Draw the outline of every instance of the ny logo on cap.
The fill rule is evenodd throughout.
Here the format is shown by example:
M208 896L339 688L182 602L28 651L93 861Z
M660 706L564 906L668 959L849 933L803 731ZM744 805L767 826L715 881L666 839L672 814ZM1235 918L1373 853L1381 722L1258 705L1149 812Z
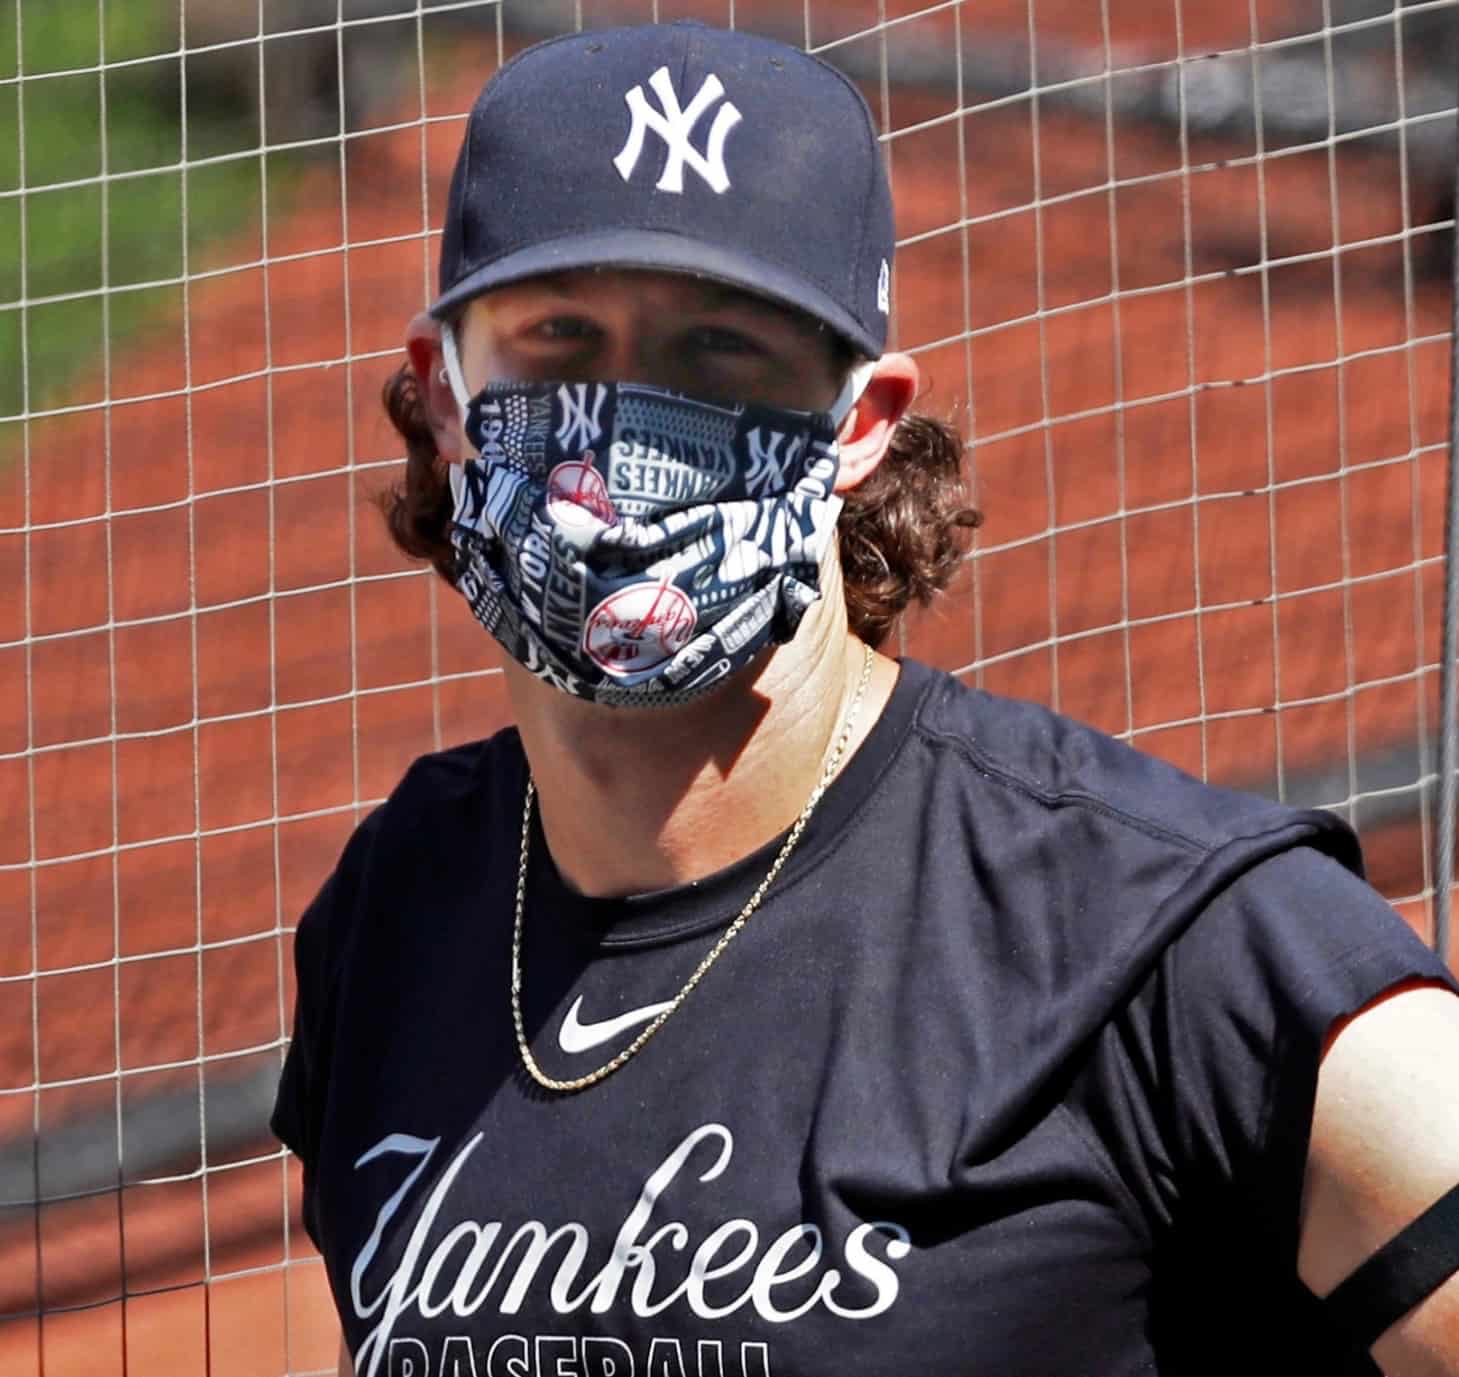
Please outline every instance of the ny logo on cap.
M701 154L689 141L698 123L724 94L723 85L715 74L708 75L687 108L681 107L666 65L652 74L648 82L658 99L660 109L651 109L641 84L635 86L624 96L632 116L632 125L625 144L613 162L624 182L630 180L643 150L647 132L651 130L662 139L668 152L663 172L655 189L682 195L686 163L718 194L723 194L732 185L724 164L724 148L728 135L743 117L734 104L726 99L715 116L709 132L707 155Z

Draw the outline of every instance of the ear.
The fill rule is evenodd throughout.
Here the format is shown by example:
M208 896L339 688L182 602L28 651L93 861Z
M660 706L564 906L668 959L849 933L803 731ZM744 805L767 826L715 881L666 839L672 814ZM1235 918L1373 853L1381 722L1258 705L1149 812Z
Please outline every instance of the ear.
M878 360L866 388L844 421L838 436L840 460L835 490L844 491L854 487L876 469L889 448L897 423L910 407L920 387L920 371L913 357L900 353L887 353Z
M426 312L414 316L407 328L405 343L410 366L414 374L439 457L449 464L462 462L466 446L461 415L444 370L444 359L441 348L441 331L439 323Z

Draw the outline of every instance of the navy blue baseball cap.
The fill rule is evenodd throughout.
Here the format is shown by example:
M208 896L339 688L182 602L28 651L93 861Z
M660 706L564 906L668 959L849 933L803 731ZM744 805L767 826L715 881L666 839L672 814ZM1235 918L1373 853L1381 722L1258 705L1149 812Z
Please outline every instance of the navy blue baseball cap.
M684 272L741 288L816 317L868 357L879 358L885 346L894 237L891 197L874 123L860 92L835 68L799 50L757 35L681 22L576 33L541 43L519 54L487 83L472 109L451 183L440 261L440 294L430 312L444 320L485 290L544 273L590 267L629 267Z

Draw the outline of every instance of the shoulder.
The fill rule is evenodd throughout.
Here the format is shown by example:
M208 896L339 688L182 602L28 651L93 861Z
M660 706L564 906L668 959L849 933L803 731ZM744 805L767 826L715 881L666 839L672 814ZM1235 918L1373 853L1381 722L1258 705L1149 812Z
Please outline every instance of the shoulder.
M454 854L469 837L478 848L497 835L497 827L514 827L526 779L526 764L516 729L508 726L491 737L423 755L412 762L394 789L361 827L370 836L369 852L375 866L396 861L418 865L432 855Z
M925 682L909 738L907 787L935 803L938 834L960 844L939 844L940 866L962 865L964 892L987 899L976 910L980 925L1002 932L1022 963L1038 962L1040 981L1079 989L1087 1028L1101 1020L1178 949L1188 970L1226 960L1233 941L1254 961L1270 945L1302 952L1316 915L1343 913L1348 921L1327 924L1322 936L1335 947L1370 939L1386 949L1401 923L1362 880L1361 854L1355 835L1339 817L1321 810L1292 808L1257 796L1206 784L1085 724L1034 704L1004 699L919 667ZM1305 964L1299 959L1283 963L1300 977Z
M508 793L525 781L525 760L516 728L506 727L489 738L422 755L411 764L382 807L382 825L400 826L422 813L454 813L465 807L477 808L493 803L503 784L509 783Z
M1314 846L1361 875L1361 856L1353 833L1337 816L1320 810L1294 808L1248 793L1204 782L1093 727L1035 703L1003 698L968 686L944 673L913 665L913 671L927 680L913 726L932 769L964 770L976 777L985 794L1001 795L1005 804L1044 826L1108 841L1118 837L1184 855L1193 867L1218 855L1265 854L1300 843Z

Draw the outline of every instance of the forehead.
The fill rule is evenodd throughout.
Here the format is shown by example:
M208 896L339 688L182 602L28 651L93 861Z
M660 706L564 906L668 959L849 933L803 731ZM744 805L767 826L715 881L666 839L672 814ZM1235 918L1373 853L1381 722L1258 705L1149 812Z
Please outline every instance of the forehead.
M830 334L821 322L806 314L745 289L691 274L649 269L603 267L541 274L495 288L473 301L472 306L510 305L516 302L554 298L577 302L651 302L655 307L690 313L730 313L761 318L764 322L811 336Z

